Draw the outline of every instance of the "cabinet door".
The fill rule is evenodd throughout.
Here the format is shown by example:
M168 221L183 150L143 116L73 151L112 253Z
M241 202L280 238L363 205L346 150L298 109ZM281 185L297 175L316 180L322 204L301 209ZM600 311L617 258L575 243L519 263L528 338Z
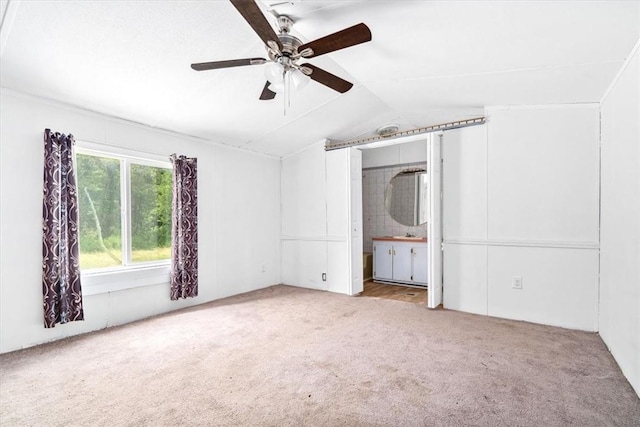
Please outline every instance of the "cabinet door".
M425 284L428 282L428 255L427 244L418 246L412 248L412 261L413 281L418 283Z
M412 271L411 273L412 265L412 261L411 246L409 245L396 244L393 248L393 280L408 282L411 281Z
M379 243L374 243L374 279L389 280L393 280L393 267L392 258L393 247L391 244Z

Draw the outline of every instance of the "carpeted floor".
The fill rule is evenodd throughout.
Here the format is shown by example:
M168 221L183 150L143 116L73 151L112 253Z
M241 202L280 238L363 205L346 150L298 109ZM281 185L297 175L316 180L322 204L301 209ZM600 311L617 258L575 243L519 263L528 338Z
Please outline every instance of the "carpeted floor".
M416 304L373 298L357 298L284 286L275 286L135 323L0 356L0 426L191 425L428 426L577 426L640 425L640 402L597 334L581 332L442 310L430 310Z

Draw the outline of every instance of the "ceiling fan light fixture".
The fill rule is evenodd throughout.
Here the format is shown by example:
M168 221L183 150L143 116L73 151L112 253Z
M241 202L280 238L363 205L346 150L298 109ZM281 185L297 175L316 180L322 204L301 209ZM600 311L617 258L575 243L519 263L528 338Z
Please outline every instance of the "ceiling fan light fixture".
M280 63L276 62L271 62L265 65L264 71L266 79L270 82L272 86L274 85L283 84L284 78L284 67Z
M287 72L289 79L290 89L296 90L300 90L308 84L311 79L306 75L297 69L293 69ZM272 92L279 93L284 93L285 89L286 81L282 80L276 83L270 83L269 88Z
M303 72L297 69L293 69L292 71L291 69L291 80L295 89L299 90L303 88L308 84L311 79L308 75L304 74Z
M270 83L269 87L270 88L268 89L277 94L284 93L284 83L282 82L278 83Z

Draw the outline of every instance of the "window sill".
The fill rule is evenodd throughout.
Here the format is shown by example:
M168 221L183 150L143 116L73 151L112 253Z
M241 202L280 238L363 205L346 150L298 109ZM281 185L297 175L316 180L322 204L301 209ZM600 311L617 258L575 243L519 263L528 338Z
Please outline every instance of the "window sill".
M157 264L150 266L139 266L107 271L82 272L81 276L82 292L83 296L105 293L158 284L169 284L170 278L170 264Z

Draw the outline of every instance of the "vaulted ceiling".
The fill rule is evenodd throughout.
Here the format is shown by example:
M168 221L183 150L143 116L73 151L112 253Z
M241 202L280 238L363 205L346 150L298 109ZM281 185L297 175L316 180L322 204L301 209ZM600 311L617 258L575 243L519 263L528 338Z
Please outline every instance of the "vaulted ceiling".
M275 19L270 11L291 16L295 22L292 33L307 42L364 21L371 29L373 41L312 59L312 63L355 84L345 95L313 82L293 94L285 115L282 95L270 101L258 100L265 82L263 65L199 72L191 70L190 63L265 56L264 44L229 1L133 1L2 1L1 58L0 77L2 87L61 101L94 111L177 132L280 157L326 138L340 140L370 136L381 124L396 123L404 130L482 115L485 106L599 102L640 35L640 1L344 1L257 1L275 28Z

